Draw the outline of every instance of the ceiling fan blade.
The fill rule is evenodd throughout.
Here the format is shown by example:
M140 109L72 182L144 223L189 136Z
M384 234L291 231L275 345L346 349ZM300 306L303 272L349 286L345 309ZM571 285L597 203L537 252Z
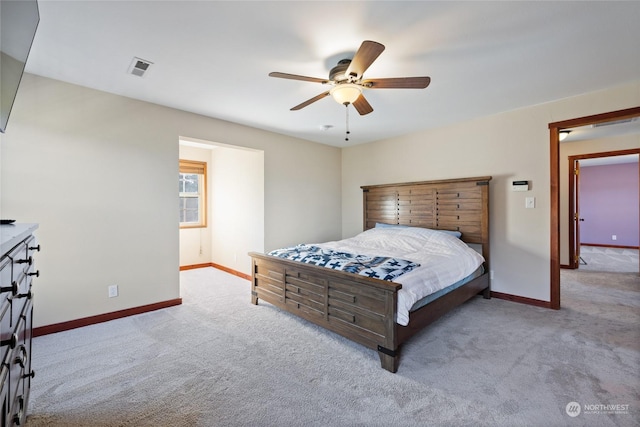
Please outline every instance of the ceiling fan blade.
M370 113L374 110L365 98L364 95L360 94L360 96L353 103L354 108L357 110L360 115L365 115Z
M385 50L385 46L379 43L372 41L364 41L352 59L346 73L347 76L353 76L359 79L380 54Z
M324 83L322 84L329 83L329 80L319 78L303 76L278 72L271 72L268 76L287 79L306 81L311 82Z
M400 89L404 88L411 89L421 89L425 88L429 85L431 80L430 77L402 77L400 78L392 78L370 79L362 81L362 85L368 88L374 89L389 88L393 88Z
M292 111L296 111L301 109L329 95L330 93L331 92L327 91L310 99L290 109Z

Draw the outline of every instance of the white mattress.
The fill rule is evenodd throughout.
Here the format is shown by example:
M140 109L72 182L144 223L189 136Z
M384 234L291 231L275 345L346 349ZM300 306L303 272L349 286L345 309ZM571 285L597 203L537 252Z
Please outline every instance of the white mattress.
M419 267L397 278L394 282L402 284L402 288L398 291L397 323L406 327L409 321L409 311L417 301L466 277L475 271L485 261L480 254L453 235L440 231L414 227L386 227L367 230L353 237L337 241L315 244L314 246L357 254L376 256L386 256L404 259L419 263Z

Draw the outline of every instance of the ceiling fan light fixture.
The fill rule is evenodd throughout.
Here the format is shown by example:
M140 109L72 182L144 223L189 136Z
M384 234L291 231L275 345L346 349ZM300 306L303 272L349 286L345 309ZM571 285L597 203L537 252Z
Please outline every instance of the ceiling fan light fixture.
M351 59L342 59L330 71L328 80L320 78L279 72L271 72L268 76L273 77L332 85L330 89L291 108L290 111L297 111L331 95L336 102L347 107L351 104L361 117L374 111L363 94L363 89L384 89L388 88L399 89L425 89L430 83L430 77L404 77L369 79L363 80L364 73L385 49L384 45L370 40L364 40ZM345 108L348 122L348 108Z
M349 78L347 77L346 72L350 65L351 61L350 59L344 59L340 60L336 66L330 70L329 77L329 81L340 82L345 81Z
M336 102L342 105L351 104L356 101L362 92L362 88L358 85L351 83L344 83L334 86L330 91L330 93Z

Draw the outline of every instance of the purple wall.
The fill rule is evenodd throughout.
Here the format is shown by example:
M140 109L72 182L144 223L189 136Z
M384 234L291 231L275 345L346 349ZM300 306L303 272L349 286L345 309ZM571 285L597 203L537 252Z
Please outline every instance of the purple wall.
M580 216L584 221L580 223L580 239L582 244L594 244L628 246L639 247L639 174L638 163L626 163L624 164L581 167L579 192ZM612 235L617 235L617 240L612 240Z

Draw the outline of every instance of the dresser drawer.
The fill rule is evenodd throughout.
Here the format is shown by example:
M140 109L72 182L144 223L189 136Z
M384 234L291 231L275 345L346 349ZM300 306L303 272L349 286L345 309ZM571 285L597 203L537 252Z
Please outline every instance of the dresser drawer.
M24 340L25 336L26 324L24 318L19 318L16 327L15 334L17 338L17 344L9 353L8 364L9 362L9 392L11 396L22 395L24 389L22 380L29 360L29 356Z
M10 313L8 313L10 306L10 297L18 293L18 286L16 282L14 285L12 278L12 260L8 257L2 257L0 261L0 334L4 334L10 326ZM5 318L5 313L7 314Z
M12 287L13 278L13 274L12 270L13 266L13 262L11 258L7 256L5 256L0 259L0 297L4 299L9 295L17 293L17 288Z
M31 368L33 306L31 288L33 278L39 275L34 264L34 255L41 249L33 233L38 224L0 225L0 240L5 251L10 248L7 252L0 254L0 361L2 361L0 376L0 401L2 408L0 427L22 426L26 423L28 403L33 372Z
M25 307L25 309L21 316L24 320L24 331L22 336L18 338L22 340L21 344L23 344L26 352L24 364L24 368L22 378L22 391L18 390L19 395L21 392L27 402L31 385L31 381L35 374L32 368L31 358L32 352L32 332L33 310L33 306L32 301L28 301Z
M27 248L28 254L29 256L33 256L35 253L40 251L40 246L37 239L36 235L32 235L26 239L25 240L25 244Z
M13 399L12 408L10 413L10 417L8 421L8 426L24 426L26 421L26 400L24 396L20 394Z
M27 271L33 263L33 257L28 256L27 245L23 242L22 242L10 251L7 255L12 261L12 279L15 280L21 272Z
M28 262L23 264L23 271L30 276L39 276L39 271L37 271L35 266L34 257L36 253L40 251L40 245L38 242L36 237L32 235L27 239L25 241L26 251L26 258Z
M11 326L14 328L22 312L24 311L26 303L31 300L32 296L31 287L31 277L24 273L21 273L17 280L19 292L15 295L10 296L8 299L11 305Z
M8 387L4 386L0 390L0 406L2 407L2 411L0 414L1 419L0 426L5 427L9 422L9 417L10 405L9 398ZM8 383L8 378L9 370L8 366L5 362L4 356L0 361L2 363L0 369L0 384L4 385Z
M8 298L19 293L19 285L17 281L20 275L20 272L23 271L22 262L17 262L17 261L26 259L27 253L27 248L24 243L20 243L0 259L0 298L2 298L2 304Z
M29 271L20 271L16 274L14 274L12 285L12 293L8 297L10 299L18 297L19 295L23 295L27 293L30 289L32 280L32 276ZM13 290L18 290L14 295Z
M4 360L7 355L17 344L17 336L14 336L13 332L13 328L11 328L11 305L9 301L5 299L6 304L3 304L0 308L0 360Z

